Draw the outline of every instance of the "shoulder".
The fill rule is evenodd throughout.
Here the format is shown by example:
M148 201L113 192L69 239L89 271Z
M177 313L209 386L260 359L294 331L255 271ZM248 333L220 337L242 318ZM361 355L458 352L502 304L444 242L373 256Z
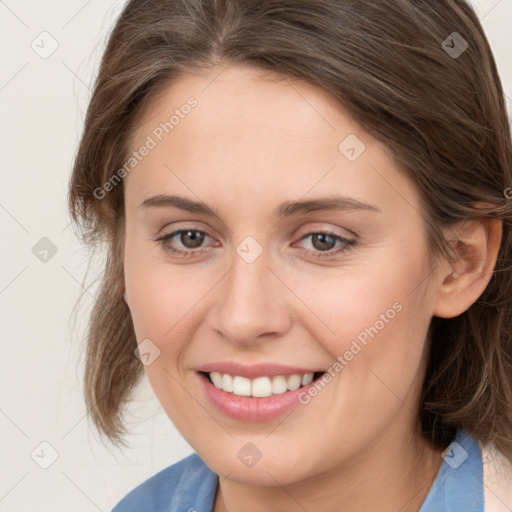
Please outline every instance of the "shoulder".
M485 512L509 512L512 508L512 463L500 452L496 449L494 445L490 444L482 446L483 472L484 478L485 508Z
M127 494L114 508L111 512L139 512L143 510L147 512L164 512L178 510L194 510L194 508L199 512L210 512L217 486L218 477L200 458L197 454L193 454L164 469L139 485Z
M481 451L478 441L465 430L459 430L451 444L442 453L443 460L435 480L419 512L454 512L458 511L471 512L482 512L484 508L484 495L482 479L482 462Z

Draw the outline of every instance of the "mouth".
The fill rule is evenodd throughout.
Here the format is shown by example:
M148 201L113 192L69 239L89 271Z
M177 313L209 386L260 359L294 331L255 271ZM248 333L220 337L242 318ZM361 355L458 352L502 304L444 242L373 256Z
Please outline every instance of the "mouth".
M256 423L274 420L293 410L300 407L302 411L310 410L309 407L304 406L303 395L308 393L310 388L316 384L326 372L321 371L302 374L262 376L252 378L215 372L197 371L205 397L212 406L223 415L242 422Z
M227 393L237 396L246 397L263 398L286 393L306 387L323 376L325 372L319 371L312 373L297 374L285 375L263 376L251 379L243 376L217 372L198 372L216 388Z

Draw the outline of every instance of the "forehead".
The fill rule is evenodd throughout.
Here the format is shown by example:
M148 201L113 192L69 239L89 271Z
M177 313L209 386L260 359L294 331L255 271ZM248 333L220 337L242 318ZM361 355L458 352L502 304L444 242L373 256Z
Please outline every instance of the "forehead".
M380 203L397 200L397 193L412 194L411 186L397 172L397 164L388 148L361 128L334 96L314 84L243 66L230 66L222 70L186 75L169 85L148 103L133 133L129 150L136 151L151 138L153 147L128 177L128 193L140 197L179 189L200 196L213 196L219 199L241 197L248 201L256 195L267 200L276 195L276 200L302 197L310 191L315 195L336 191L351 195L367 194L367 201L379 198ZM349 158L344 152L354 146L357 158Z
M143 140L145 136L161 127L162 142L169 146L188 146L194 144L196 152L207 147L210 151L216 146L244 144L249 148L251 140L266 140L267 144L260 152L268 154L277 147L296 144L300 146L305 139L317 143L324 139L326 148L330 148L330 156L338 156L338 140L344 135L357 131L361 135L364 131L346 111L341 103L327 91L316 85L291 77L238 64L220 70L216 68L182 76L160 90L158 94L148 102L139 118L131 139L132 145ZM363 133L367 143L380 144L368 134ZM193 139L189 137L191 131L199 136ZM192 109L186 104L193 101L195 105Z

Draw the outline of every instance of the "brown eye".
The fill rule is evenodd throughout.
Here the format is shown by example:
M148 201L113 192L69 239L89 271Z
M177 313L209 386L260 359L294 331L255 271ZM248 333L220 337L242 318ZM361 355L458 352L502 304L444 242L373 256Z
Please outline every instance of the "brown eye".
M184 244L188 248L196 248L198 247L203 243L205 233L195 230L180 231L180 242Z
M311 238L312 244L317 250L324 251L332 249L335 245L336 241L334 236L324 233L314 233Z
M207 233L203 231L195 229L181 229L160 237L156 241L160 242L166 251L177 255L186 256L197 254L203 252L202 244L203 244L205 237L210 237ZM184 249L180 249L181 245Z
M312 249L303 248L304 254L318 258L324 257L328 257L348 251L353 246L356 244L356 240L350 240L330 232L311 232L304 235L300 241L310 238ZM339 243L338 247L335 246L338 241Z

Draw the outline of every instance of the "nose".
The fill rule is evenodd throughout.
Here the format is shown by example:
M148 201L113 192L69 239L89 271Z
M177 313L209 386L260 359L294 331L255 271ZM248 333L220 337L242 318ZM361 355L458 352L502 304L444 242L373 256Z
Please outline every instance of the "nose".
M209 318L210 326L219 334L232 343L239 345L253 345L272 338L278 338L290 328L291 318L286 301L286 287L269 266L269 261L265 251L255 260L250 263L234 251L231 270L224 276L218 286L218 294L215 298L215 303L210 310Z

